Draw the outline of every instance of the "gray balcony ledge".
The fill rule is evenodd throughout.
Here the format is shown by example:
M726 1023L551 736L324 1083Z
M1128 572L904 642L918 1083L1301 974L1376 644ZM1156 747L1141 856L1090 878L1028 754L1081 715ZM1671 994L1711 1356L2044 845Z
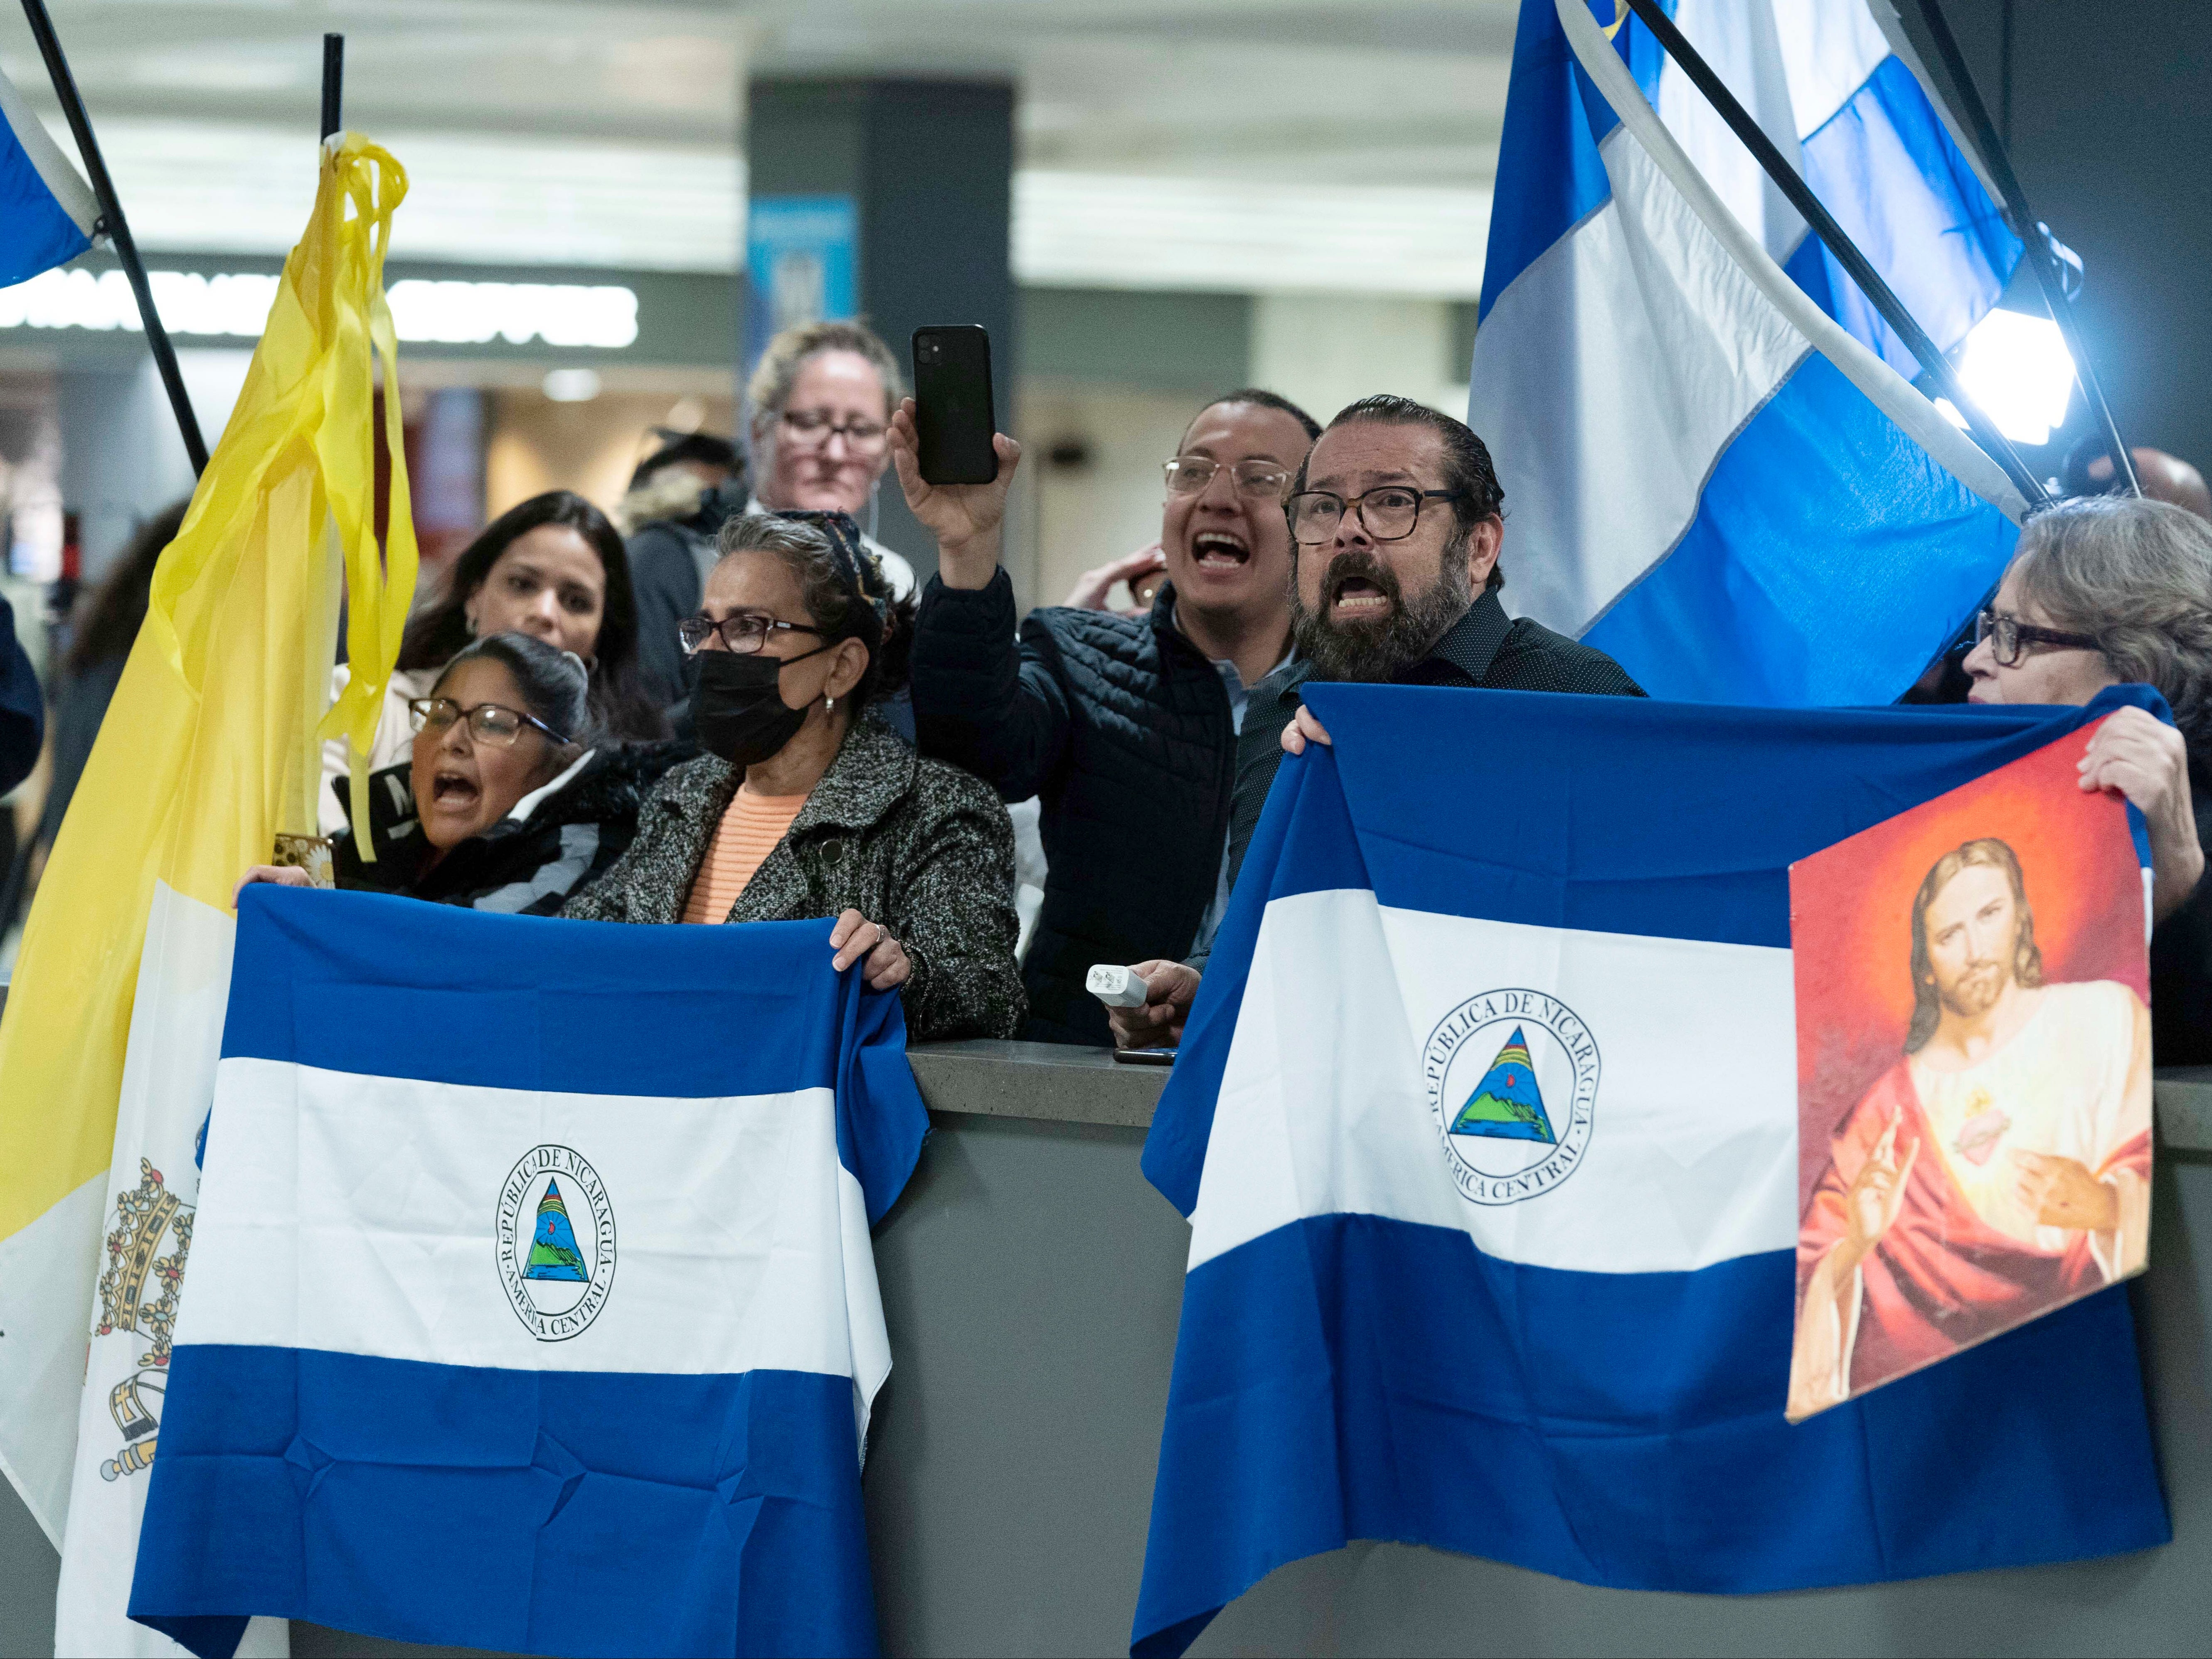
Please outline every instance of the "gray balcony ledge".
M1035 1042L971 1040L916 1046L908 1054L924 1101L934 1113L1147 1128L1170 1067L1117 1063L1108 1049ZM2212 1154L2212 1066L2162 1068L2154 1074L2154 1100L2160 1137L2165 1150L2179 1153Z

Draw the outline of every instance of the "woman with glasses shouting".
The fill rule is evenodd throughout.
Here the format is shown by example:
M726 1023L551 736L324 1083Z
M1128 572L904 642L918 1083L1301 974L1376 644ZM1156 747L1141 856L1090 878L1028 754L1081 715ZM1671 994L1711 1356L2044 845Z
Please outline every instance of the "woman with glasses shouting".
M2094 497L2070 500L2029 520L1993 602L1977 619L1976 642L1965 660L1972 702L2086 704L2106 685L2146 683L2163 695L2175 719L2169 726L2139 708L2122 708L2100 724L2081 761L2081 787L2120 793L2145 816L2153 854L2152 1006L2154 1059L2161 1065L2212 1063L2212 899L2203 879L2212 830L2212 526L2176 505L2142 498Z
M704 756L670 772L643 807L637 840L604 878L568 902L563 915L612 922L714 924L835 918L828 941L833 968L857 968L872 988L900 992L910 1039L1014 1036L1025 1011L1015 951L1012 836L1004 805L986 784L947 765L921 759L874 715L871 705L891 687L884 647L890 587L848 518L840 513L740 517L724 526L699 612L681 624L680 641L697 667L690 714Z
M673 759L673 744L626 747L595 743L589 675L579 656L532 635L510 631L480 638L461 649L407 708L413 735L407 761L369 775L368 823L374 858L363 859L350 823L333 836L333 861L339 884L508 914L552 915L574 890L611 866L635 834L641 793ZM309 885L301 869L264 866L249 871L244 880Z

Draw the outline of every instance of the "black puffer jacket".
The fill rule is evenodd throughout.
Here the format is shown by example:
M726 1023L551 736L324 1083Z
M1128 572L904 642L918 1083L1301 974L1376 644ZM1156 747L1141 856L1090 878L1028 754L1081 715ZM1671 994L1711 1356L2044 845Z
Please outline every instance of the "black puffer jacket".
M635 839L641 802L668 768L696 750L686 744L660 744L594 750L573 775L536 799L526 796L526 815L507 817L452 848L434 866L423 869L429 848L419 828L406 763L370 775L370 828L378 857L371 863L361 860L349 829L334 837L333 862L338 885L507 914L554 915L568 897L613 866Z
M1017 628L1012 584L1002 569L983 590L950 590L933 576L923 590L911 660L911 689L920 748L987 780L1009 801L1038 795L1048 872L1043 904L1024 968L1031 1016L1024 1035L1032 1040L1104 1045L1111 1042L1104 1010L1083 986L1090 965L1184 957L1215 892L1228 825L1236 748L1228 696L1217 669L1175 628L1173 585L1163 585L1147 617L1057 607L1036 610Z

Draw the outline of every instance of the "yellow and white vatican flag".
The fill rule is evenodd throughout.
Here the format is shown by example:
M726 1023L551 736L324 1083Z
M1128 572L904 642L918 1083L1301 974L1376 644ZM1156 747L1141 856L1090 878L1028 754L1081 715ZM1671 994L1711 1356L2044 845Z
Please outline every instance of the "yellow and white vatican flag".
M56 844L28 921L0 1034L0 1465L62 1553L57 1652L113 1656L182 1650L125 1618L149 1465L155 1455L173 1320L189 1266L200 1154L230 975L235 882L248 866L270 861L277 833L314 834L319 736L343 732L365 755L413 592L416 564L401 439L393 330L381 283L392 211L406 191L404 171L381 149L352 134L325 143L313 218L292 254L235 410L153 580L149 612ZM391 478L386 545L374 535L372 357L382 359ZM342 591L347 599L350 685L325 712ZM284 1626L258 1623L241 1651L283 1651Z

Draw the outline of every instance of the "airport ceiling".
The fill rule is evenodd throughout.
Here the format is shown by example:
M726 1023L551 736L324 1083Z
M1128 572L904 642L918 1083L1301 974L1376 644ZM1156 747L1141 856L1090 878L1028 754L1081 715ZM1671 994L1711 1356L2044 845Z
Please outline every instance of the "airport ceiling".
M1369 288L1466 297L1477 283L1515 19L1515 0L49 0L139 239L153 248L266 252L287 248L305 221L324 30L347 35L346 122L397 153L415 181L396 245L417 258L702 270L732 270L742 233L739 83L750 76L889 74L1011 78L1020 89L1015 264L1025 282L1261 290ZM0 9L0 65L58 132L59 116L27 27L13 6ZM1313 228L1359 214L1391 255L1352 264Z

